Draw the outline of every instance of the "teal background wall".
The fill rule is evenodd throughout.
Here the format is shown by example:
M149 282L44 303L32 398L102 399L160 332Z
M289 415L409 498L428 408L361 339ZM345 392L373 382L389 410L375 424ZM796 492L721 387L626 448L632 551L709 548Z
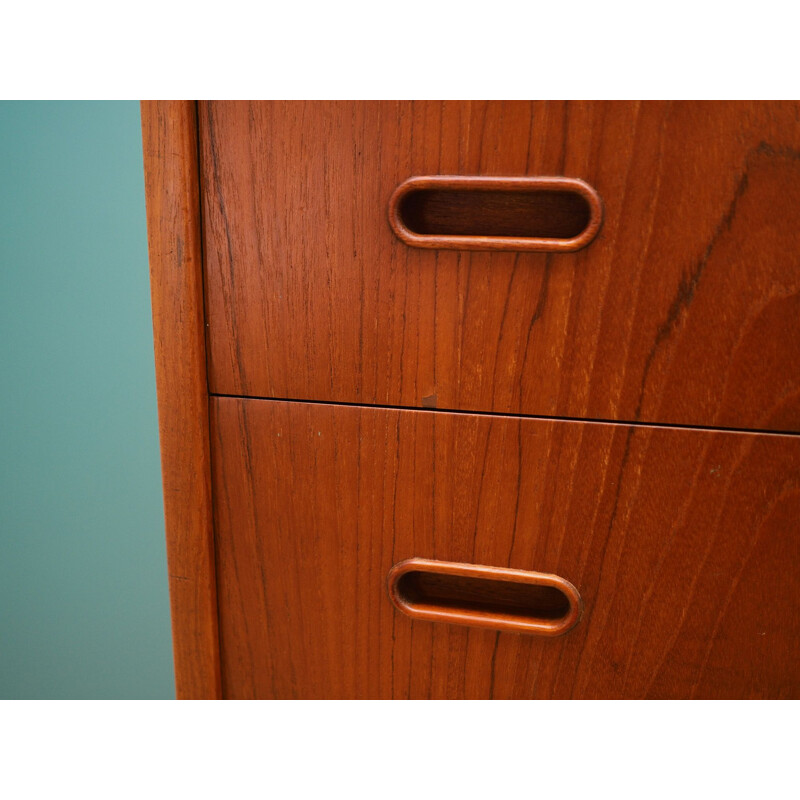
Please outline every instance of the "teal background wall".
M135 102L1 102L0 107L0 698L174 698L150 304L139 104Z

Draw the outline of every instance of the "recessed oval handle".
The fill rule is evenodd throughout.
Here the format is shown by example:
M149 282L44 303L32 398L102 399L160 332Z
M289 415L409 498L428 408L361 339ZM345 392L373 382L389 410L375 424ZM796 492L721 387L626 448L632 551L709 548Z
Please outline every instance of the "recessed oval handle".
M562 177L511 177L428 176L410 178L396 188L389 202L389 222L394 233L408 245L421 248L553 252L572 252L587 246L599 232L602 221L602 203L598 194L590 185L579 179Z
M388 589L391 600L400 611L416 619L546 636L557 636L567 632L577 623L582 612L582 601L576 588L568 581L556 575L471 564L438 561L415 558L395 564L388 574Z

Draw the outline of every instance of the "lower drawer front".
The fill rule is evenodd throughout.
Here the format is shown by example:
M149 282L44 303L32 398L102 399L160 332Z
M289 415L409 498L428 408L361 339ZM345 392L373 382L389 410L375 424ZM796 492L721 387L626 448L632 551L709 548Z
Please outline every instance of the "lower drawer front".
M796 608L800 559L800 437L677 429L214 397L212 404L213 472L223 692L230 698L800 698L800 617ZM562 636L537 636L412 619L399 612L388 598L387 577L393 565L412 557L556 574L575 586L584 604L581 619Z

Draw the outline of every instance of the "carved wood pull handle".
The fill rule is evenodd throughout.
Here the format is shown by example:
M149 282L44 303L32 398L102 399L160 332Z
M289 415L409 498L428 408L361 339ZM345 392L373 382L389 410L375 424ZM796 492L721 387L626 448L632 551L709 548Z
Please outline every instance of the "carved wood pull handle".
M388 575L389 596L398 609L414 619L489 628L504 631L550 636L557 636L567 632L577 623L582 612L582 601L576 588L564 578L550 574L462 563L455 563L414 558L394 565Z
M603 215L601 198L590 185L579 179L562 177L502 177L428 176L410 178L396 188L389 202L389 223L395 234L405 243L414 247L444 249L531 251L539 252L572 252L589 245L600 229Z

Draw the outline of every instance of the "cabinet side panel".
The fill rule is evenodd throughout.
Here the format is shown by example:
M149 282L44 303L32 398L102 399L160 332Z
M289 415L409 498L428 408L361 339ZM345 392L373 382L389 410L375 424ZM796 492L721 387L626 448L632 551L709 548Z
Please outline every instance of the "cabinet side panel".
M207 380L206 372L199 208L196 111L194 102L148 101L141 105L156 373L170 593L177 697L183 699L219 698L221 694L211 502Z

